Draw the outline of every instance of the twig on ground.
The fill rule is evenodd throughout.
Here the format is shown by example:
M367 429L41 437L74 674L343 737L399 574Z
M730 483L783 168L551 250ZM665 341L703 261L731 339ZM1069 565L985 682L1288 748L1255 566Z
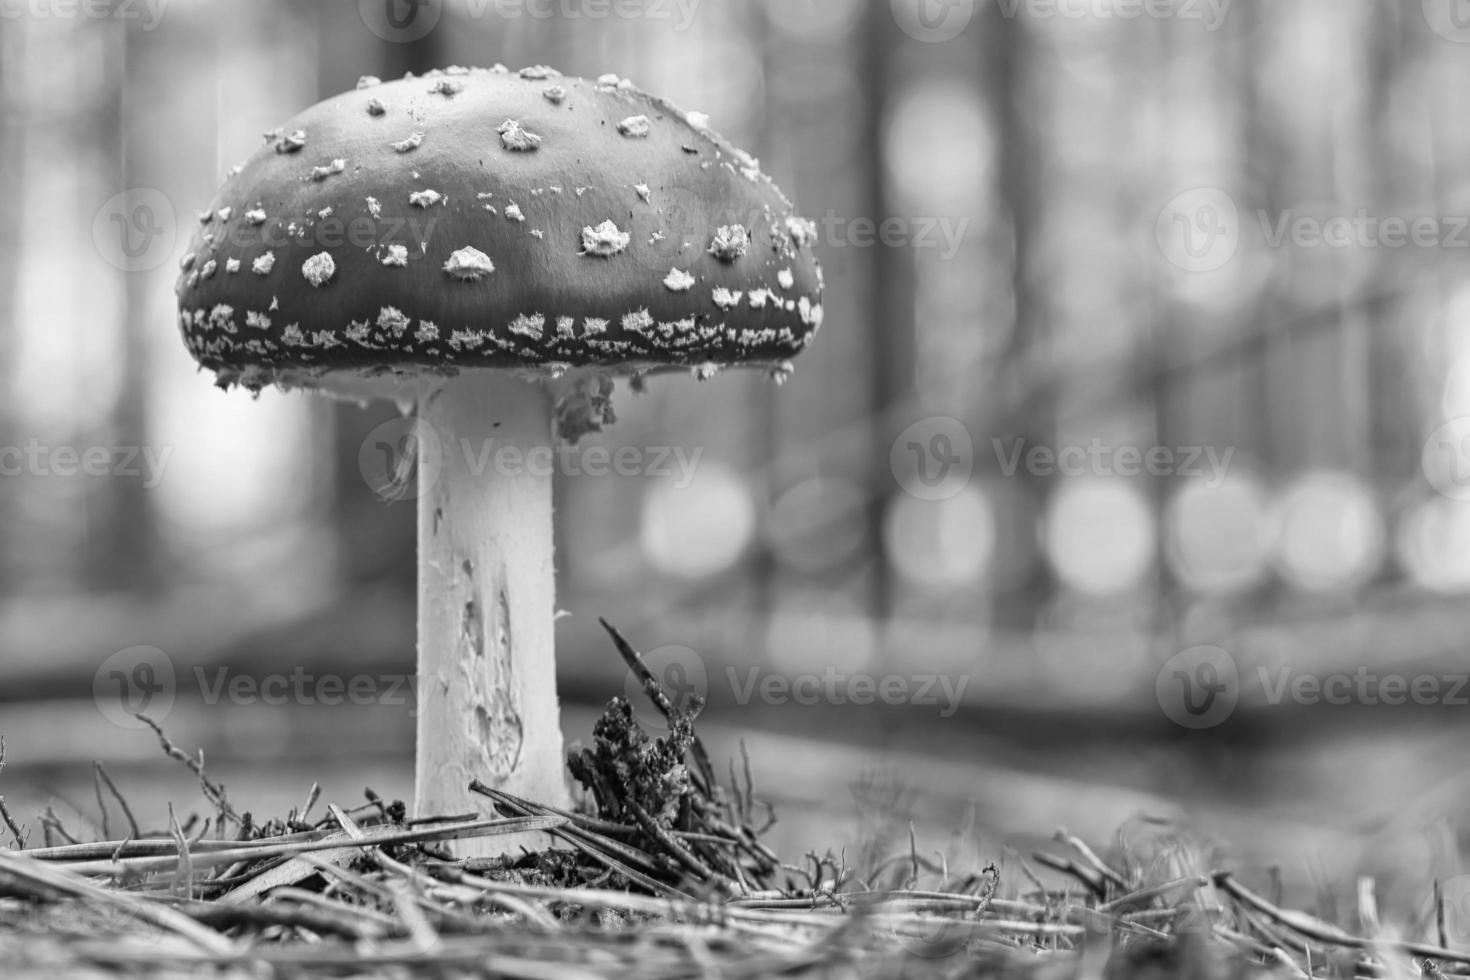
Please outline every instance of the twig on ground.
M94 762L94 774L108 790L119 805L128 824L128 838L137 838L141 835L137 821L127 801L101 762ZM104 836L109 836L106 831L106 811L104 807ZM102 801L99 790L99 806Z
M1285 910L1275 906L1238 883L1230 873L1221 871L1213 875L1214 884L1224 890L1248 908L1252 909L1306 938L1320 944L1369 951L1379 944L1415 956L1432 958L1438 960L1470 965L1470 953L1459 953L1449 949L1411 941L1367 939L1351 935L1304 913Z
M172 805L169 803L168 809L170 833L177 848L177 863L172 885L176 893L181 892L184 898L193 898L193 866L190 853L189 842L176 818Z
M1061 858L1042 851L1034 851L1032 856L1037 862L1051 869L1068 874L1076 879L1089 889L1096 897L1102 899L1107 897L1107 884L1101 875L1090 869L1082 867L1070 858Z
M213 782L205 774L202 749L197 760L190 757L175 746L168 738L159 724L146 715L139 713L134 716L151 728L156 734L165 753L170 757L182 763L194 773L206 798L213 804L222 818L227 817L238 824L243 822L228 800L224 786Z
M15 850L25 850L26 836L14 819L5 803L4 797L0 795L0 818L14 839L15 845Z
M1073 849L1092 870L1119 889L1127 889L1128 881L1119 873L1106 864L1089 845L1063 828L1054 833L1054 840Z

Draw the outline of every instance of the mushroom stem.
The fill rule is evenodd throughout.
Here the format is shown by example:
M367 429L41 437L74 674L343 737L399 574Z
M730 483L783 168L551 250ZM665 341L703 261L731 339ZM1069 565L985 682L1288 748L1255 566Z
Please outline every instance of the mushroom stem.
M428 430L422 434L418 509L419 583L417 748L414 808L422 816L477 812L485 802L467 788L473 778L537 802L560 806L568 803L555 680L551 404L544 387L496 372L472 372L425 393L418 411ZM504 853L517 850L521 841L489 837L462 845Z

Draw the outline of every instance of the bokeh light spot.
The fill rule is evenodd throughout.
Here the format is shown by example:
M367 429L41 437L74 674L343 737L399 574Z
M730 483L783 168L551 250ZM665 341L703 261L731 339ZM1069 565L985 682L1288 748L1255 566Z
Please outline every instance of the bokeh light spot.
M1064 482L1053 498L1044 519L1045 551L1058 577L1071 588L1088 595L1109 595L1131 590L1140 584L1152 565L1157 533L1150 511L1137 486L1119 480L1098 478Z
M866 497L861 489L849 481L836 478L815 477L797 484L778 497L770 512L767 529L770 546L781 562L797 571L813 573L832 568L850 560L860 552L864 544Z
M1419 504L1408 512L1397 534L1395 548L1400 563L1417 585L1440 593L1457 593L1470 591L1470 503L1435 496Z
M1231 476L1216 487L1203 481L1186 484L1168 503L1165 516L1168 566L1190 590L1210 594L1240 591L1261 583L1269 568L1268 499L1264 488L1256 478L1242 474Z
M1385 529L1375 500L1366 486L1349 474L1322 471L1305 474L1285 490L1277 504L1278 536L1276 562L1281 575L1295 587L1312 592L1347 592L1360 586L1379 568L1385 548Z
M756 516L749 491L739 476L723 465L705 463L688 486L679 487L662 481L651 486L644 497L641 518L641 542L646 557L660 572L684 578L701 578L730 569L746 550L755 532Z
M906 494L894 495L885 514L883 533L886 551L893 566L906 578L920 585L935 588L954 588L976 583L982 579L993 558L996 541L994 514L991 502L978 487L971 485L942 500L921 500Z

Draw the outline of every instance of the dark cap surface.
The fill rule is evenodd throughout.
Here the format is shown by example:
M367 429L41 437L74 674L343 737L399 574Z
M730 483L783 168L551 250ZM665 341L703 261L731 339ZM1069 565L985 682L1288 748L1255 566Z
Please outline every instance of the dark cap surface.
M519 71L457 69L385 83L366 78L358 89L317 104L291 120L229 178L200 222L177 284L181 324L190 353L224 382L308 384L342 371L365 376L484 367L560 370L576 366L628 367L779 362L800 353L822 322L821 274L813 252L816 234L748 155L709 130L706 122L611 77L589 82L537 68Z

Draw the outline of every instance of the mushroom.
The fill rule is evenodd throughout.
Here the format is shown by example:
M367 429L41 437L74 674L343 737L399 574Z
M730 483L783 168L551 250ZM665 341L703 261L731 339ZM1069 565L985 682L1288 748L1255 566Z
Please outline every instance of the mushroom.
M472 778L554 806L567 802L555 685L552 490L548 461L558 439L572 442L612 421L613 380L673 368L705 378L724 366L762 366L782 380L821 324L821 273L814 255L815 233L751 157L708 128L708 122L618 80L587 81L543 73L453 69L386 83L366 78L357 90L320 102L288 122L225 183L196 231L177 290L183 341L221 387L312 389L362 402L383 397L413 407L442 451L418 467L418 694L415 810L424 815L466 812L484 804L467 789ZM227 264L254 274L208 276L198 270ZM496 460L519 458L515 472L497 472Z

